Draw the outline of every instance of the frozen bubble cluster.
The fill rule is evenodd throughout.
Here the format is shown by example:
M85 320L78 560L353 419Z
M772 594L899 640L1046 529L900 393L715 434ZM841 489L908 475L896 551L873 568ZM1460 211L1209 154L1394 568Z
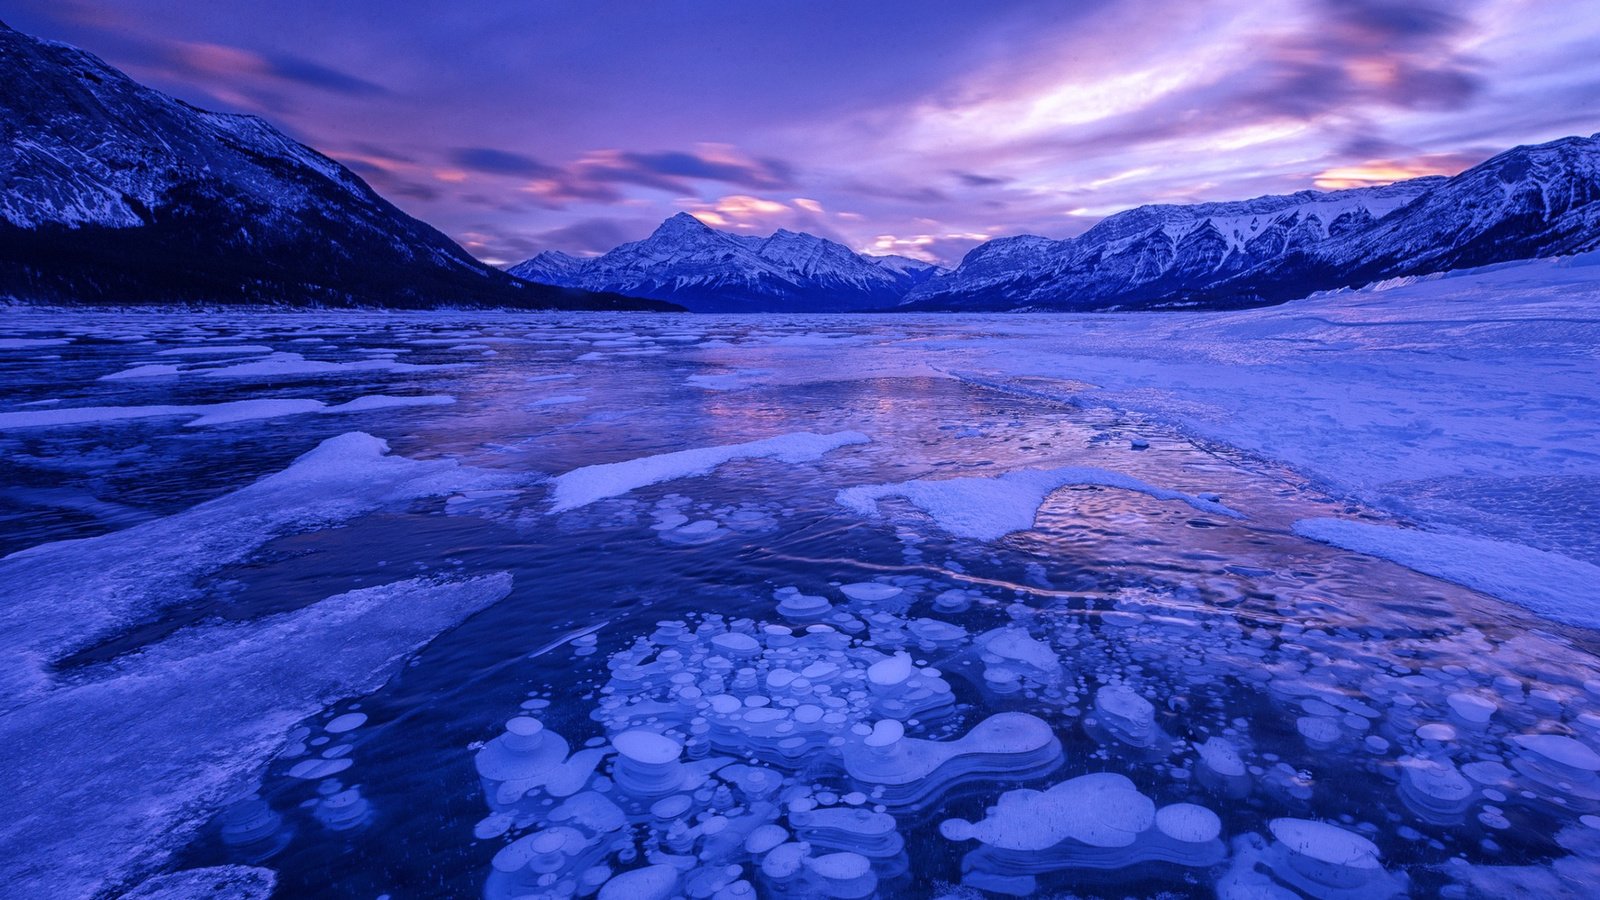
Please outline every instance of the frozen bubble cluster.
M969 643L966 629L938 620L911 618L889 611L905 603L903 588L880 581L838 585L836 599L805 595L793 587L776 591L780 624L710 615L666 621L608 659L610 678L592 715L606 733L579 750L532 716L514 717L475 757L491 814L476 829L485 838L517 833L495 856L486 896L751 897L759 895L865 897L909 871L899 816L928 808L961 785L1021 781L1049 775L1063 764L1062 745L1047 722L1026 712L997 712L960 733L954 692L944 673L903 648Z
M917 854L953 861L942 876L992 896L1072 891L1087 883L1134 894L1183 883L1223 898L1495 897L1534 882L1565 890L1600 878L1600 679L1561 687L1519 643L1469 631L1397 640L1337 626L1313 627L1287 603L1271 623L1189 603L1185 588L1129 588L1104 601L1061 599L1038 606L980 583L902 575L827 584L773 584L762 590L771 611L766 620L703 613L668 619L611 653L588 712L598 731L575 745L531 717L518 717L477 755L491 814L478 825L478 837L506 842L495 858L487 896L861 897L923 889ZM1476 658L1532 672L1526 682L1447 661ZM1540 855L1561 864L1548 870L1521 862Z
M962 863L964 883L991 892L1022 896L1035 892L1037 873L1077 869L1117 870L1152 862L1204 869L1221 861L1225 855L1219 816L1205 807L1182 802L1158 808L1151 798L1139 792L1127 777L1109 772L1074 777L1043 791L1024 789L1004 793L981 821L974 823L959 818L944 820L939 831L951 841L979 840L982 846L966 855Z

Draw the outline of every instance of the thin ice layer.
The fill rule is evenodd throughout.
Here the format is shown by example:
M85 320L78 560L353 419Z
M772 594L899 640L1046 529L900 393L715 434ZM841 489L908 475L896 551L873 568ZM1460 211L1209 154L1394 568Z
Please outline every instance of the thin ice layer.
M0 560L0 584L6 585L7 602L0 609L0 648L9 662L0 673L0 710L14 707L48 682L46 670L53 661L194 597L195 579L241 559L271 539L291 532L331 526L390 504L470 490L508 486L511 476L464 467L452 460L421 461L387 455L388 444L362 432L352 432L327 440L283 470L241 489L180 513L96 537L51 543L20 551Z
M555 478L553 512L575 509L603 499L622 495L639 488L681 478L706 475L725 463L738 459L768 458L788 463L811 462L840 447L870 442L868 436L857 431L842 431L824 435L797 432L739 444L690 449L613 463L580 467Z
M1600 629L1600 610L1593 605L1594 587L1600 584L1600 566L1515 543L1470 536L1452 535L1339 519L1301 519L1292 526L1297 534L1359 553L1381 557L1420 572L1503 599L1559 622Z
M941 529L958 536L987 541L1032 528L1037 511L1051 492L1069 485L1095 485L1139 492L1161 500L1180 500L1199 510L1233 518L1243 518L1242 514L1221 504L1175 490L1158 487L1121 473L1095 467L1063 467L1048 469L1022 469L994 477L919 480L853 487L840 491L837 502L862 515L877 515L877 500L901 496L934 518Z
M100 895L157 867L201 826L218 805L246 790L295 724L341 699L371 693L388 680L408 657L440 633L510 593L512 576L503 573L450 583L416 579L343 593L296 611L253 622L193 628L107 668L90 680L62 686L0 717L0 766L9 774L7 791L0 792L0 884L17 897L85 898Z

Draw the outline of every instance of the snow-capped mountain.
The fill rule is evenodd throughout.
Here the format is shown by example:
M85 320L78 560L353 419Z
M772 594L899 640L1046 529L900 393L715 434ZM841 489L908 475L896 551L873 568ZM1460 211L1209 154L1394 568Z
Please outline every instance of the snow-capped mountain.
M1077 237L1057 241L1030 235L994 240L972 250L954 271L909 293L905 303L918 308L1003 307L1087 308L1140 305L1162 300L1190 286L1221 281L1329 241L1357 233L1446 181L1432 176L1380 187L1329 192L1307 191L1234 202L1143 206L1110 216Z
M577 275L587 260L559 251L552 250L543 252L507 270L512 275L531 282L549 285L572 286Z
M444 303L583 308L637 307L629 298L599 297L527 284L479 262L439 232L390 205L345 167L282 134L260 118L203 111L143 86L81 49L31 38L0 23L0 297L57 302L281 302L294 304L424 306Z
M1425 177L1380 187L1265 197L1234 203L1141 207L1111 216L1078 237L1058 241L1032 236L997 239L972 250L956 269L909 292L903 309L1092 309L1185 306L1232 307L1281 302L1326 289L1359 285L1381 279L1512 260L1582 252L1600 246L1600 139L1599 135L1512 149L1454 177Z
M1600 247L1600 138L1600 134L1586 138L1571 137L1540 145L1513 148L1459 175L1382 222L1331 249L1328 258L1365 281L1395 276L1471 267L1508 260L1572 254Z
M601 256L585 260L550 250L508 270L512 275L539 282L671 301L698 311L838 311L892 308L916 285L942 272L938 267L903 257L874 257L857 254L838 243L808 234L781 229L767 237L737 235L715 230L684 212L667 219L647 239L622 245Z

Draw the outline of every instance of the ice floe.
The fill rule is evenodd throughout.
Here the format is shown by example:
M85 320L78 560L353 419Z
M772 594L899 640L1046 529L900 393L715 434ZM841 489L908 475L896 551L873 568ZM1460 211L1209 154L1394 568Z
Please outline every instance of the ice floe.
M1037 511L1050 493L1067 486L1098 486L1138 492L1163 500L1178 500L1202 511L1239 519L1243 515L1221 504L1182 492L1154 486L1126 474L1098 468L1069 466L1050 469L1022 469L991 477L930 479L846 488L838 493L838 502L861 515L875 516L878 512L877 502L886 498L904 498L933 518L941 529L958 536L987 541L1032 528Z
M603 499L619 496L642 487L682 478L706 475L725 463L739 459L771 459L787 463L799 463L817 460L830 451L846 446L867 443L870 439L860 432L842 431L826 435L798 432L745 443L692 449L573 469L555 478L552 511L557 512L579 508Z
M388 395L368 395L340 404L330 405L314 399L274 398L250 399L198 405L165 405L118 407L57 407L0 413L0 431L92 425L139 419L171 417L187 417L186 427L204 427L311 413L326 414L347 414L394 408L447 405L455 400L447 395L398 396Z

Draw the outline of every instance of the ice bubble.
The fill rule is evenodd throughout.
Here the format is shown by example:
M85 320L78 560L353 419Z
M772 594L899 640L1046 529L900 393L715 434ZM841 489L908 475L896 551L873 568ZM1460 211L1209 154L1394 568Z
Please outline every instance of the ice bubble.
M1600 756L1587 746L1567 736L1549 734L1514 735L1509 739L1516 745L1549 762L1579 771L1600 771Z
M259 862L277 853L287 845L292 836L290 830L283 828L283 817L277 813L263 800L255 796L228 806L218 816L220 839L236 853L252 862Z
M971 592L961 589L952 589L941 592L933 599L933 606L938 611L948 613L958 613L967 610L973 602L974 596Z
M1156 827L1167 836L1186 843L1201 843L1218 838L1221 831L1221 821L1215 813L1206 807L1185 803L1176 803L1157 809L1155 819Z
M679 872L670 865L652 865L623 872L605 883L600 889L598 896L601 900L667 900L679 896L678 888Z
M845 744L844 761L846 771L859 782L881 788L880 801L892 809L919 806L957 784L978 778L1021 779L1042 775L1054 770L1061 762L1061 745L1048 725L1036 717L1023 713L999 713L981 722L959 740L940 742L898 736L904 731L880 722L868 739Z
M547 731L539 720L530 716L520 716L507 721L505 733L487 743L477 754L474 762L493 811L503 811L517 802L527 791L544 783L566 761L569 748L567 743L560 735Z
M292 767L287 774L291 777L306 780L316 780L328 777L342 772L354 763L349 758L325 759L303 760Z
M352 830L364 824L371 818L371 804L362 796L357 788L351 788L332 793L318 801L314 810L314 816L325 826L331 830L338 831Z
M904 728L901 722L886 719L878 722L874 725L871 732L864 740L866 746L876 748L891 747L904 736Z
M756 639L746 634L732 633L725 633L713 637L711 641L713 648L720 652L736 657L743 657L753 655L760 651L760 644Z
M744 846L747 851L758 856L788 841L790 833L782 827L774 824L766 824L753 829L746 838Z
M1465 777L1446 759L1426 759L1406 757L1401 759L1402 774L1399 792L1404 804L1425 821L1439 825L1457 824L1472 802L1475 790Z
M1417 737L1426 741L1433 741L1446 742L1455 740L1457 733L1454 727L1446 723L1427 723L1414 730Z
M1269 821L1269 830L1287 852L1287 858L1293 870L1312 883L1311 888L1296 884L1314 894L1325 888L1353 888L1361 886L1382 870L1381 855L1377 847L1369 840L1355 833L1328 823L1304 819L1280 818ZM1277 872L1284 877L1288 872Z
M792 588L777 591L779 602L777 606L778 613L788 619L798 621L810 621L820 619L832 611L833 607L825 597L806 595Z
M1492 700L1475 694L1461 693L1453 693L1446 700L1451 709L1454 719L1467 727L1476 729L1484 727L1498 707Z
M1314 750L1328 750L1339 742L1342 733L1339 721L1333 718L1318 716L1302 716L1297 719L1296 724L1297 729L1308 746Z
M1094 703L1098 724L1116 740L1135 748L1152 749L1163 743L1166 737L1155 723L1154 705L1127 685L1109 685L1096 692Z
M1512 759L1512 766L1533 780L1557 792L1555 803L1562 805L1579 804L1587 810L1600 809L1600 777L1596 773L1600 768L1600 757L1588 746L1570 737L1552 734L1523 734L1510 737L1510 742L1523 751Z
M612 742L619 754L614 774L618 785L636 796L657 796L676 791L683 782L683 773L679 758L684 747L678 741L651 731L639 729L626 731L613 737Z
M875 663L868 668L868 680L874 687L885 689L900 685L910 677L913 669L911 657L902 651L893 656Z
M1032 637L1023 627L1011 626L988 632L978 637L975 642L986 665L1000 667L1026 675L1041 684L1056 684L1061 680L1063 673L1059 657L1048 645Z
M903 593L903 589L897 586L874 582L861 582L841 585L839 591L850 599L867 603L881 602L898 596Z
M1237 798L1248 794L1251 782L1247 769L1236 747L1224 737L1211 737L1197 748L1201 763L1198 773L1201 784L1225 796Z
M983 845L963 858L964 882L971 886L1009 893L1032 890L1032 876L1051 871L1078 869L1119 870L1157 861L1204 869L1222 860L1226 851L1219 838L1221 821L1210 809L1190 804L1174 804L1158 811L1151 799L1138 791L1129 779L1116 773L1098 773L1070 779L1044 791L1025 789L1005 792L980 822L949 818L939 825L941 834L952 841L979 840Z
M328 732L334 734L339 734L351 731L362 726L368 719L367 715L362 713L348 713L339 716L328 722L324 729Z

